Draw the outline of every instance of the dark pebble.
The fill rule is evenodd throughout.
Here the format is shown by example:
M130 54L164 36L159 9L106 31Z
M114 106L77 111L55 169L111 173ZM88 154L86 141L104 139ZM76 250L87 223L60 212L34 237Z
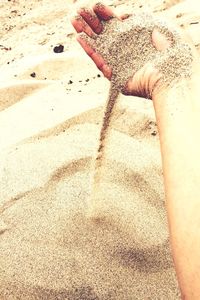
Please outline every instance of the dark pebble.
M99 73L97 76L98 78L102 76L100 75Z
M64 50L64 46L62 45L57 45L59 46L55 46L53 49L54 52L57 53L62 53Z
M36 77L36 73L34 72L29 75L34 78Z
M72 84L74 82L71 80L69 80L68 84Z
M156 130L155 132L154 130L151 134L152 136L156 136L157 134Z
M89 79L84 80L87 82L89 82Z

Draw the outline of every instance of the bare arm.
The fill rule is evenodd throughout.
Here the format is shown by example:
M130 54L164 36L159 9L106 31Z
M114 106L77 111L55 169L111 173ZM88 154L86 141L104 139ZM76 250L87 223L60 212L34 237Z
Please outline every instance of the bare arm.
M163 165L167 208L172 249L177 273L183 299L200 299L200 70L199 59L194 49L194 59L193 74L190 79L181 79L170 88L165 86L153 93L153 100L159 131ZM76 18L72 19L72 23L78 33L84 32L91 36L91 29L97 34L102 30L99 30L101 21L109 20L114 14L110 8L100 5L95 5L94 8L86 11L79 11L78 19ZM133 76L127 83L127 94L132 95L144 96L151 94L160 78L160 74L153 68L146 65L137 72ZM83 48L107 78L111 78L112 71L108 63L86 43L78 36L78 40ZM152 36L152 42L157 50L162 52L170 46L166 38L154 29Z
M190 79L184 80L178 83L172 88L165 89L153 95L153 99L159 131L163 165L166 198L171 244L175 266L183 299L200 299L200 74L198 70L199 67L198 58L195 64L194 73Z

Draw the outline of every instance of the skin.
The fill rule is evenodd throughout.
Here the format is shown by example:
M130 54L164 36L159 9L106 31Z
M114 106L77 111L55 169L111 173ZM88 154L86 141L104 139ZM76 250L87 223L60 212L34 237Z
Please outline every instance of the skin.
M192 45L193 53L193 59L192 74L190 78L175 81L170 87L163 84L157 88L157 82L161 79L161 74L149 63L136 73L133 76L127 83L126 88L126 94L136 96L145 96L151 94L155 111L159 131L163 168L167 211L172 252L180 288L182 295L182 299L200 299L200 192L200 143L198 139L200 132L200 106L199 91L200 69L199 57ZM97 4L91 9L80 9L77 16L72 19L72 24L78 33L85 32L90 36L94 33L99 34L102 30L103 26L101 20L107 21L114 16L113 10L106 6ZM100 53L97 53L87 44L78 35L77 40L96 65L102 72L106 78L111 79L112 71L109 66L109 62L104 61ZM171 45L162 34L155 30L152 32L152 42L158 51L162 51ZM122 21L128 16L120 16L118 21ZM183 35L183 39L188 41L188 37Z

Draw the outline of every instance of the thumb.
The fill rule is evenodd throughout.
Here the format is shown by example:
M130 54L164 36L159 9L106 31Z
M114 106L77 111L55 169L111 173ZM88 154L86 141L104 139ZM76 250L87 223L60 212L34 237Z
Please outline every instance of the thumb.
M163 51L170 47L171 46L171 42L168 40L164 34L160 33L158 29L154 29L152 35L152 42L155 48L159 51Z

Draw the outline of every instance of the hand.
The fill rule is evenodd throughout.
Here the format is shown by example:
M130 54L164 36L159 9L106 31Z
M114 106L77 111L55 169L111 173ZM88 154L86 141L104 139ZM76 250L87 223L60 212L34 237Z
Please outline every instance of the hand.
M77 16L73 17L71 21L75 29L78 33L85 32L88 36L92 38L96 34L100 34L103 29L103 25L102 21L107 21L114 17L118 17L119 22L123 22L129 15L116 16L110 7L104 5L98 2L92 9L84 8L79 9ZM128 95L134 95L146 97L150 95L154 88L154 87L161 77L161 74L149 63L148 63L133 75L133 77L127 82L126 87L124 93ZM78 34L77 39L78 41L87 54L89 55L96 65L102 72L106 78L111 79L112 74L112 70L108 62L104 60L100 53L96 53L94 49L82 38ZM152 35L152 43L158 51L163 51L170 47L170 43L165 36L158 31L159 30L154 29Z

